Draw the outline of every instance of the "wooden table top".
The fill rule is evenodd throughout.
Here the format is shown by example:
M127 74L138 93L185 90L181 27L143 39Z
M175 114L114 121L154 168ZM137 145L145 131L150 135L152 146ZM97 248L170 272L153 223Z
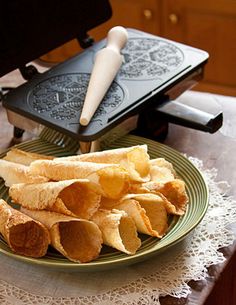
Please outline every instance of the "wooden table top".
M207 133L179 126L170 124L167 138L164 143L181 152L202 160L207 168L215 168L218 170L217 181L226 181L232 186L230 190L229 195L236 198L236 156L235 152L236 146L236 98L214 95L196 94L196 98L199 108L204 108L208 102L212 104L212 99L214 99L213 103L223 111L224 120L222 128L214 134ZM209 277L205 281L191 282L192 292L187 300L178 300L178 302L172 298L163 298L162 305L178 304L199 305L236 305L236 242L234 245L222 250L227 259L223 266L212 266L209 270ZM231 227L236 235L236 226Z
M228 195L236 197L236 190L235 186L236 176L236 156L235 152L236 144L236 98L230 97L210 95L202 93L196 94L195 93L186 97L197 101L198 108L206 107L213 99L218 108L223 110L224 116L224 123L222 128L214 134L207 133L171 124L169 124L169 130L168 135L164 143L177 150L190 156L196 157L204 162L205 167L210 168L216 168L218 172L217 180L222 181L227 181L232 187ZM226 258L225 264L213 266L209 269L209 276L206 280L197 282L190 282L192 292L188 299L178 299L171 297L165 297L161 298L161 305L175 305L179 304L196 305L236 305L236 242L235 244L222 250ZM12 126L8 123L5 111L0 102L0 151L2 151L12 143L11 140L13 130ZM236 225L232 227L236 235Z

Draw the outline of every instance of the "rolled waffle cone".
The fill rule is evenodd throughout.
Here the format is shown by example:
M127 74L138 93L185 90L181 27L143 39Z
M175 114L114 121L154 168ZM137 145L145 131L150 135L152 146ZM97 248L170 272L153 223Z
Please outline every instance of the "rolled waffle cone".
M119 198L125 194L128 190L130 183L129 174L124 168L117 164L102 164L89 162L73 161L55 161L37 160L39 161L32 162L30 166L30 172L35 175L41 175L56 181L72 179L81 179L85 178L97 184L101 187L101 191L103 196L111 198Z
M154 190L156 193L160 193L175 207L175 211L170 211L170 213L178 215L182 215L185 213L189 199L186 190L185 182L183 180L179 179L174 179L174 180L166 182L167 183L146 183L146 188L153 192Z
M103 209L105 210L100 210L95 213L92 219L98 226L101 230L103 239L103 243L125 253L130 255L135 254L138 249L141 245L141 241L138 237L137 230L134 222L132 218L127 215L124 211L119 211L114 209L110 211Z
M100 208L103 209L111 210L112 209L118 204L116 203L120 201L116 199L107 198L102 196L101 199L100 204ZM122 196L121 200L123 198Z
M18 254L31 257L41 257L45 255L47 251L50 241L50 237L47 228L37 221L9 206L4 200L0 199L0 231L12 251Z
M132 217L137 227L138 232L160 238L165 234L168 228L168 217L164 202L162 198L157 195L151 194L131 194L124 197L115 207L115 208L119 210L123 210L131 217Z
M141 184L132 184L129 192L140 193L153 193L159 195L157 196L162 196L165 201L166 207L168 213L178 215L182 215L185 213L189 199L186 191L185 182L180 179L175 179L164 183L152 181Z
M48 181L48 178L38 175L39 174L34 174L29 171L29 167L21 164L16 164L16 163L0 159L0 177L5 181L5 185L9 188L12 184L19 183L39 183Z
M29 152L24 151L17 148L11 148L3 159L12 162L22 164L27 166L31 164L30 163L36 160L51 160L55 157L50 156L46 156L46 155Z
M48 210L72 216L88 219L96 212L99 207L101 197L98 186L94 183L86 179L78 179L76 180L69 180L54 182L49 182L37 184L15 184L10 187L9 194L13 201L30 210Z
M48 229L50 233L51 242L52 246L64 256L70 260L74 262L83 263L89 262L98 257L101 250L102 244L102 236L101 232L98 227L94 222L83 219L76 218L68 216L53 212L45 211L36 211L28 210L22 207L22 212L36 220L44 224Z
M172 164L163 158L158 158L150 160L150 171L151 181L161 182L164 183L172 180L175 179L176 175L175 171Z
M126 168L129 173L132 180L137 181L145 181L149 180L150 165L149 162L149 156L147 152L147 145L139 145L126 148L121 148L84 154L73 156L58 158L54 160L61 161L82 161L89 162L102 163L119 164L125 168Z
M160 183L153 181L149 181L151 182L148 182L140 184L132 184L129 191L132 194L143 194L148 193L155 194L162 198L163 202L165 203L165 207L167 211L167 213L171 214L175 214L178 215L177 210L175 204L174 204L167 199L159 190L164 186L164 183ZM110 204L108 203L105 200L105 204Z

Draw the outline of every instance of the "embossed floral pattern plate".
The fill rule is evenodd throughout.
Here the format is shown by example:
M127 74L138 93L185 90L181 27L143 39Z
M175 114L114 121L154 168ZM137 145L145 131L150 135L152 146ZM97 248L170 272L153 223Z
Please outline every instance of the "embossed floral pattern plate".
M128 135L110 145L110 148L126 147L146 143L148 146L148 151L151 158L163 157L172 163L178 175L185 181L187 191L189 198L189 202L186 214L180 217L177 216L171 217L169 229L166 235L160 240L145 235L141 235L142 245L135 255L129 256L108 247L104 247L99 257L92 262L80 264L72 262L62 256L54 250L50 248L46 256L39 259L30 258L17 255L10 250L3 238L0 238L0 252L19 260L49 268L62 269L60 270L83 272L104 270L136 263L147 259L174 245L185 237L195 228L204 216L207 209L209 198L208 188L203 177L197 168L186 158L178 152L169 147L151 140L131 135ZM60 156L74 154L77 148L77 143L73 140L68 140L62 136L60 138L57 133L46 132L38 139L20 144L18 147L24 150L51 155ZM4 182L0 178L0 197L10 202L8 195L8 189L4 186Z

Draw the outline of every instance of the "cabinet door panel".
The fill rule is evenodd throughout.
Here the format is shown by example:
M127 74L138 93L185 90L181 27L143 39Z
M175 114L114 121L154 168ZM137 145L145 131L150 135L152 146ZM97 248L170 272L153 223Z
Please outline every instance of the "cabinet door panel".
M201 48L209 52L210 58L205 70L205 74L204 83L211 86L228 87L230 93L236 91L236 62L235 58L236 50L236 2L227 0L223 1L216 0L213 2L208 0L204 1L200 0L195 3L197 1L183 1L185 0L176 1L168 0L163 2L163 9L162 32L164 36L174 40L182 42L186 44Z
M156 0L110 0L112 8L113 14L111 19L105 23L97 27L88 33L97 41L105 37L109 29L117 25L121 25L121 26L139 29L151 33L156 34L160 34L160 16L161 12L160 7L160 2ZM76 40L74 40L56 49L42 57L43 60L56 62L58 61L62 61L71 56L75 54L81 50Z
M236 15L235 18L205 14L201 15L195 13L188 16L187 21L186 41L191 44L202 48L208 51L210 55L209 65L206 68L206 81L213 82L219 84L232 86L236 86L236 62L235 58L236 52Z
M151 33L156 34L160 33L160 17L161 13L160 8L160 2L156 0L110 0L113 12L113 15L111 19L103 25L99 26L95 29L90 32L96 39L100 39L106 36L107 31L112 27L117 25L121 25L125 27L129 27L134 28L145 31Z

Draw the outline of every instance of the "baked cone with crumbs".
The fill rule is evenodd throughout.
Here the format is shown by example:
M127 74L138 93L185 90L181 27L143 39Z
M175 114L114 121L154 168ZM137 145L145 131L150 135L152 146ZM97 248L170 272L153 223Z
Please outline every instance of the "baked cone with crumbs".
M136 225L138 232L146 234L155 237L162 238L165 234L168 228L168 216L166 208L166 204L164 198L155 194L128 194L121 199L114 208L116 209L125 211L134 221Z
M30 172L34 175L41 175L46 177L49 179L57 181L63 180L76 179L87 179L95 183L100 186L102 195L109 198L119 198L124 195L128 191L130 184L130 178L128 173L125 168L117 164L108 164L96 163L77 161L61 161L39 160L31 163L30 166Z
M38 258L43 256L46 254L50 241L50 237L49 232L46 227L39 222L34 220L30 217L13 208L9 205L4 200L0 199L0 232L13 252L24 256Z
M108 246L110 246L118 250L130 255L135 254L138 249L141 245L141 241L138 237L137 230L134 222L131 217L130 218L126 212L114 209L110 211L109 210L101 209L95 213L92 219L99 227L102 233L103 239L103 243Z
M29 167L22 164L16 164L16 163L5 160L0 159L0 177L5 181L5 185L8 187L16 183L39 183L48 181L49 179L44 176L41 176L37 174L32 174L29 169Z
M22 164L28 166L34 161L37 160L50 160L54 159L54 157L36 153L26 151L13 147L7 152L5 157L2 159L12 162Z
M73 180L67 180L55 182L50 182L35 184L15 184L10 187L9 194L13 201L30 210L46 210L60 213L71 216L88 219L98 210L101 197L99 187L95 184L86 179L75 179Z
M129 172L132 181L137 181L141 182L148 181L150 177L149 172L150 174L150 166L149 162L150 158L147 152L147 145L143 145L139 145L125 148L120 148L94 152L72 156L57 158L54 160L59 161L80 161L100 163L120 164L122 166Z
M68 216L53 212L45 211L38 211L28 210L24 208L21 208L21 211L25 214L38 221L45 225L48 229L50 234L51 241L51 245L59 252L64 256L73 262L82 263L90 262L98 257L100 253L102 245L102 236L101 232L98 227L94 222L88 220L76 218Z

